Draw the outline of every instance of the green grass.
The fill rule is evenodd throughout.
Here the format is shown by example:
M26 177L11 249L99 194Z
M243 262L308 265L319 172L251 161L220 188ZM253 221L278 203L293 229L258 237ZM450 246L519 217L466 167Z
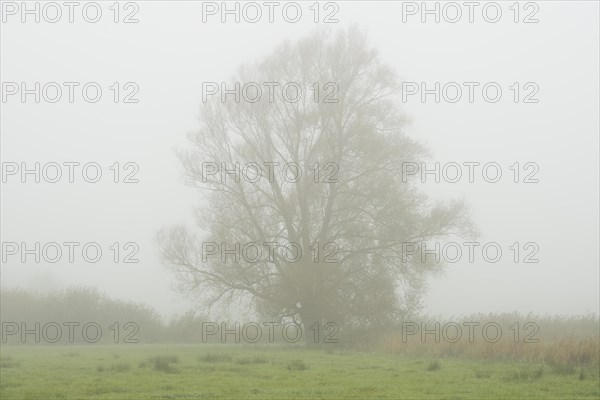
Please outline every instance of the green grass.
M378 353L306 350L295 347L180 345L131 345L127 346L75 346L1 347L0 398L7 399L241 399L298 399L303 398L366 399L370 398L407 399L598 399L600 395L599 370L579 368L570 373L537 363L522 363L503 361L481 361L462 358L418 358Z

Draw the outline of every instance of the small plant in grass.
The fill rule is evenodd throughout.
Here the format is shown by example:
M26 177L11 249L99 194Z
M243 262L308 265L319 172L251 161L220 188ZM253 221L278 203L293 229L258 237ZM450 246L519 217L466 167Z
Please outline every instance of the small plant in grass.
M0 357L0 368L15 368L19 366L21 362L14 360L12 356L2 356L4 357Z
M435 371L440 369L441 367L440 362L436 360L431 362L430 362L427 367L427 371Z
M232 357L228 354L223 354L209 353L202 356L199 356L198 359L199 361L212 363L223 362L228 362L232 361Z
M158 371L162 371L166 373L176 373L177 371L171 364L177 363L179 360L177 356L171 355L166 356L158 356L154 357L149 360L153 365L154 369Z
M257 355L252 358L252 362L258 364L268 363L268 359L266 357L258 355Z
M521 367L516 371L508 375L505 380L508 381L532 381L540 379L543 375L543 366L539 366L539 367L532 369L528 367Z
M102 365L98 365L96 368L97 372L102 372L104 371L104 367Z
M120 363L116 364L112 364L110 368L111 371L116 372L124 372L129 370L130 369L130 365L127 363Z
M544 367L542 366L537 367L539 368L534 369L533 373L532 374L533 379L540 379L543 375L543 371Z
M267 363L268 361L265 357L256 355L258 356L242 358L235 361L241 365L254 364L258 364Z
M479 379L485 379L490 377L491 375L492 374L488 371L478 370L475 371L475 376Z
M576 371L575 367L572 365L564 363L558 363L560 364L556 364L553 366L553 370L556 374L563 375L570 375L575 373Z
M292 360L287 363L287 369L290 370L306 370L308 367L306 363L302 360Z
M241 358L243 359L238 359L237 358L236 363L242 365L246 365L251 364L251 359L249 358Z

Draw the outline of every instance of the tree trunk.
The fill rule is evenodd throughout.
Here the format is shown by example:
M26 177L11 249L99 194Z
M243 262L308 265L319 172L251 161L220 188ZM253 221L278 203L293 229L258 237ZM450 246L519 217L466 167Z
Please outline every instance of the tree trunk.
M304 340L306 348L318 348L322 346L324 337L324 333L323 328L324 320L320 314L312 307L305 309L301 314L303 329Z

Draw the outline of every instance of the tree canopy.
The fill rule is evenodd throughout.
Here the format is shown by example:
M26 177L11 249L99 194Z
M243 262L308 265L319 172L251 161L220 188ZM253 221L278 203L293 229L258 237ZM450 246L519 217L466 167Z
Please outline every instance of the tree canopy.
M375 326L407 315L418 308L428 275L438 270L440 266L405 254L403 243L428 241L455 235L470 235L473 231L465 206L461 201L431 202L412 180L403 179L402 163L424 160L428 155L426 146L405 134L406 120L399 108L400 83L394 71L380 61L377 51L370 46L364 33L354 28L332 34L328 31L318 31L296 42L285 42L260 62L242 66L231 80L230 89L235 82L278 83L280 88L291 82L305 90L299 101L290 101L282 91L274 90L274 97L264 95L256 102L211 96L201 105L200 130L190 136L191 148L179 154L187 181L198 188L205 200L197 209L197 226L207 233L201 240L192 232L180 227L162 231L159 239L166 264L178 274L184 290L202 294L207 304L228 303L241 296L261 314L276 318L294 318L307 326L315 322L332 321L345 326ZM296 257L292 261L278 250L269 258L265 250L259 260L223 256L222 252L206 251L208 242L234 249L236 244L293 243ZM286 174L253 174L252 178L235 179L234 174L214 174L215 167L232 169L236 164L256 173L256 166L271 166L275 172L283 165L293 165L296 179L286 179Z

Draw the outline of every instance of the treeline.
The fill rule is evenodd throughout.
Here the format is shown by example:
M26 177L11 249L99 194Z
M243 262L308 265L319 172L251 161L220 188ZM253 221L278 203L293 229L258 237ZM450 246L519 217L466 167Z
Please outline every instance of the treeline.
M333 321L325 321L319 326L305 327L299 331L294 323L250 322L246 323L211 321L205 316L193 311L164 320L157 311L147 305L112 299L93 288L71 288L42 295L14 289L0 291L0 320L2 324L2 345L100 344L203 343L304 345L329 349L349 348L357 350L380 351L407 355L439 357L458 356L478 358L539 361L567 369L583 365L599 366L600 360L600 337L598 316L594 314L568 317L558 316L523 315L518 313L492 314L479 314L451 319L425 316L381 326L358 324L352 327L339 326Z
M165 321L158 312L148 305L113 299L93 288L82 287L62 290L44 294L36 294L20 289L0 289L0 299L1 345L102 344L128 344L177 343L276 344L347 346L351 343L335 323L323 323L319 329L305 329L290 321L286 323L264 322L212 321L207 317L192 310L180 315L176 315Z
M0 291L0 320L2 324L2 344L67 344L71 343L82 344L180 342L194 341L195 337L199 337L204 318L192 312L172 318L170 322L164 322L158 312L148 305L113 299L93 288L71 288L46 294L35 294L19 289L4 289Z

